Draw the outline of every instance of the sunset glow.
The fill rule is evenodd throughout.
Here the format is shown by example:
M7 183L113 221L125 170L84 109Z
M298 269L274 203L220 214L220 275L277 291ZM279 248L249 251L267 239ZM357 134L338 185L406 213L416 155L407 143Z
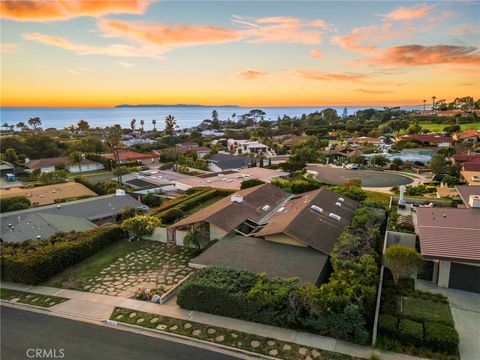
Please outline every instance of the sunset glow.
M258 2L80 1L2 1L0 12L2 16L1 54L1 106L90 107L108 107L120 104L173 104L182 103L212 105L233 104L243 106L377 105L418 105L433 95L448 100L461 96L480 97L480 66L478 14L480 10L478 2L370 2L367 7L363 2Z

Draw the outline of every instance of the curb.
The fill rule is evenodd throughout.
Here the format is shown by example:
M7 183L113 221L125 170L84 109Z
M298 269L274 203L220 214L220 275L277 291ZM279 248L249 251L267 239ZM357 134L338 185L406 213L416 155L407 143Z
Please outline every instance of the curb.
M104 322L107 326L112 327L117 327L117 326L137 329L139 330L156 333L163 334L185 340L202 344L207 345L211 347L216 347L231 351L240 353L258 358L265 359L271 359L278 360L279 358L266 355L232 347L225 345L191 337L183 335L155 329L148 328L137 325L109 320ZM114 324L108 322L114 322Z

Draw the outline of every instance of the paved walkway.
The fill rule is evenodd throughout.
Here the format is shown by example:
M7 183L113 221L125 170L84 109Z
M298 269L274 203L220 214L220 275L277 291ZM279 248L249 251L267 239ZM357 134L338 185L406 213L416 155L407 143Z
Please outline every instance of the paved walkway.
M171 299L168 303L161 305L143 301L93 293L41 286L35 286L2 282L0 287L47 295L51 295L65 297L71 300L48 308L52 312L73 317L99 321L104 321L108 320L115 306L167 316L240 331L247 333L325 350L368 359L375 353L385 360L412 360L420 358L402 354L383 352L371 347L354 344L333 338L277 327L204 313L202 312L185 310L176 305L175 298Z
M417 279L415 284L417 289L434 293L438 293L442 294L448 298L456 329L459 335L459 350L461 359L470 360L480 360L480 294L471 293L459 290L439 287L431 282Z

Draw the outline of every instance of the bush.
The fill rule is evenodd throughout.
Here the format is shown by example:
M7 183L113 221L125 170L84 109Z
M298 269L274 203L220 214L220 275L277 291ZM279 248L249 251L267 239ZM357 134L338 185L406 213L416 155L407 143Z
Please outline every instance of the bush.
M457 332L454 328L437 323L425 322L425 342L428 347L436 351L445 352L453 355L458 352L459 337Z
M159 219L152 216L138 215L127 219L123 222L121 226L123 230L125 230L129 234L132 239L138 240L145 236L151 235L159 224Z
M264 182L258 179L250 179L242 182L240 186L241 189L244 189L252 187L259 185L264 184Z
M142 198L142 203L152 208L160 206L163 202L163 200L160 196L150 193L149 193Z
M175 208L173 208L168 210L162 215L161 220L163 224L167 224L168 225L172 224L180 219L184 216L184 212L182 210Z
M423 324L418 322L413 321L406 319L401 319L398 328L398 336L401 341L404 345L418 346L422 346L424 339L423 328Z
M52 276L76 264L125 237L125 234L121 228L115 226L113 227L101 227L82 233L59 233L48 239L42 240L31 240L18 244L1 243L1 276L2 280L36 285L46 280Z
M173 162L169 162L165 163L159 166L159 169L162 170L168 170L172 169L173 165L174 165Z
M5 212L21 210L29 208L31 204L30 200L25 196L12 196L14 197L0 198L0 212L4 213Z
M62 183L66 181L67 175L67 171L65 170L55 170L55 171L43 173L39 176L39 182L43 184L53 184Z
M379 322L378 326L381 333L387 335L394 337L398 336L397 335L397 327L398 321L395 317L390 315L382 314L379 318Z

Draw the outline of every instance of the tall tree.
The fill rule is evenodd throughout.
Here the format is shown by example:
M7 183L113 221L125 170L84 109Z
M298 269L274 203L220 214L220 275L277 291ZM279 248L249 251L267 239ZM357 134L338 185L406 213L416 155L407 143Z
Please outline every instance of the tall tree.
M8 131L10 128L10 124L6 122L5 121L2 125L3 128Z
M122 135L122 129L120 125L116 124L110 127L106 127L104 135L106 145L107 145L112 152L114 158L115 166L117 170L117 174L119 183L122 184L122 178L121 171L119 171L120 163L119 154L121 145Z
M423 102L424 106L423 104L424 112L426 109L426 101L428 101L424 99Z
M79 151L75 151L71 153L70 153L69 157L72 164L74 164L78 165L80 174L82 172L81 167L81 163L83 159L83 156L81 152Z
M143 118L141 121L140 119L141 131L143 134L144 128L145 120L144 122Z
M77 126L77 127L80 131L85 132L90 128L90 126L88 122L82 119L78 121Z
M32 117L34 118L29 118L28 123L29 125L33 127L34 131L37 131L37 128L41 126L41 121L39 117Z
M155 132L157 130L156 127L157 122L154 118L152 121L153 129Z
M212 127L215 129L219 129L220 125L219 124L219 118L217 110L213 110L212 113Z
M413 248L398 244L395 244L387 248L385 252L386 263L392 274L395 284L398 284L399 279L403 276L407 276L415 272L418 265L422 259L420 254Z
M435 110L435 104L436 96L432 96L432 110Z
M176 147L173 140L174 133L177 128L178 128L175 117L172 115L167 115L165 119L165 134L169 135L170 139L170 144L172 148L173 153L174 167L175 172L176 170Z
M26 129L27 127L25 123L23 122L18 122L16 125L17 128L21 130Z
M130 128L131 126L132 131L135 131L136 123L136 119L132 119L130 123Z

